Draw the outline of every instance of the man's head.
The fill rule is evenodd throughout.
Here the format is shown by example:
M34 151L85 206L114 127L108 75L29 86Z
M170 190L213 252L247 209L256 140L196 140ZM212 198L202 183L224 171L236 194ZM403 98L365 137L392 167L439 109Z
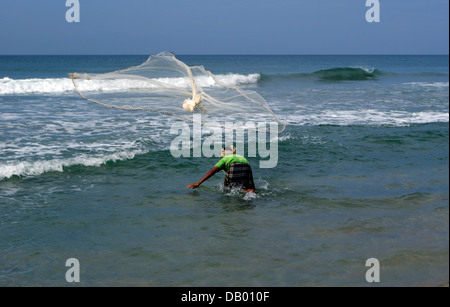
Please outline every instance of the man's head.
M232 145L227 147L222 148L221 155L223 157L227 156L228 155L235 154L236 152L236 148Z

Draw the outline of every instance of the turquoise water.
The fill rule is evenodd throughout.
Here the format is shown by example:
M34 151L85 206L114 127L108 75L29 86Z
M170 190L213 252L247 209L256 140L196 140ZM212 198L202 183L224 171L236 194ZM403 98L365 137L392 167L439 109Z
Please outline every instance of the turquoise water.
M177 56L190 65L202 65L232 84L255 90L265 98L279 118L288 124L286 130L279 135L279 163L274 169L259 168L259 158L249 158L258 190L257 198L245 198L239 192L225 193L221 190L223 175L219 173L193 192L185 187L197 181L217 162L217 158L173 158L168 147L175 136L168 131L175 119L148 113L123 112L104 108L81 99L74 91L67 72L105 72L143 63L147 56L2 56L0 64L0 286L65 286L66 259L78 258L81 268L81 286L367 286L365 260L375 257L381 262L381 286L439 285L448 283L449 259L449 165L449 67L448 56Z

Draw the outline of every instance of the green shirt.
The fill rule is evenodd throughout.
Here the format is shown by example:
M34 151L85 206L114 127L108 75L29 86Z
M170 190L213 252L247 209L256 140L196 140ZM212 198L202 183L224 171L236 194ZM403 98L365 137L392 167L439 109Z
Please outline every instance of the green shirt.
M216 166L220 169L224 169L227 173L229 168L229 167L231 164L232 163L238 162L239 163L244 163L249 164L249 162L243 157L236 154L231 154L222 158L215 166Z

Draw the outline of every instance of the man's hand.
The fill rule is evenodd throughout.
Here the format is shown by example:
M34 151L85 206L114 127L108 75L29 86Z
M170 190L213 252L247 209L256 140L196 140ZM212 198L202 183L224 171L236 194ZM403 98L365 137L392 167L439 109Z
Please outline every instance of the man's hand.
M195 189L199 187L201 185L199 183L196 183L192 184L186 187L189 189Z
M217 166L213 166L215 167L211 169L198 183L190 184L192 185L187 186L187 188L191 189L195 189L199 187L203 182L211 177L220 170L219 169Z

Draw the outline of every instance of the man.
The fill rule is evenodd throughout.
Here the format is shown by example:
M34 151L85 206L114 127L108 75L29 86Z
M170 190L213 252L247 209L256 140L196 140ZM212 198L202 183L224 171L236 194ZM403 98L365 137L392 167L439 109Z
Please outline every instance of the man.
M223 170L227 173L224 181L224 188L229 189L236 187L242 188L245 193L253 192L254 194L256 190L253 179L252 171L248 161L243 157L236 154L236 148L232 146L228 148L223 148L221 153L222 159L198 182L186 187L190 189L195 189L199 187L202 183L214 175L221 170Z

